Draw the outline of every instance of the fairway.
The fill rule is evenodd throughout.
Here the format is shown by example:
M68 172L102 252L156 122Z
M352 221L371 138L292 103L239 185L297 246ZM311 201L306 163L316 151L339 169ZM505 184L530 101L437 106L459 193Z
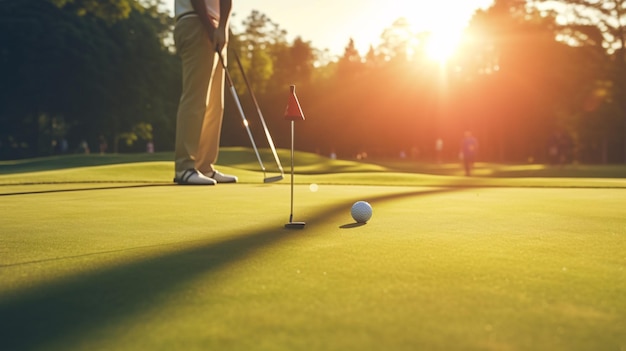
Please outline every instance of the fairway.
M56 169L40 159L41 164L0 164L0 212L0 349L13 350L622 350L626 349L626 183L623 178L521 177L478 177L469 179L453 174L407 172L389 169L386 165L333 161L302 152L296 175L294 220L307 222L303 230L284 229L290 213L289 175L280 183L264 184L246 154L237 148L225 154L222 169L239 175L242 183L203 187L171 185L171 162L154 159L138 162L68 165ZM359 199L372 203L373 217L367 224L357 225L350 216L350 206ZM485 166L481 172L504 170ZM317 192L308 186L318 184Z

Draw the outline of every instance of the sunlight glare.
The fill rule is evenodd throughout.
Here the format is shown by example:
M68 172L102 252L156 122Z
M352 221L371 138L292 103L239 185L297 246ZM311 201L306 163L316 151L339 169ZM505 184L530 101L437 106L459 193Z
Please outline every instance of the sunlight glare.
M429 2L422 3L424 7L422 11L407 11L402 14L407 17L415 32L428 32L430 34L425 45L426 56L430 59L441 64L448 61L456 54L463 40L465 30L472 16L477 9L486 7L491 4L494 0L465 0L456 2L449 1ZM406 4L419 4L419 2L407 1Z
M455 53L460 43L462 34L461 31L456 32L448 31L434 31L430 36L426 45L426 53L429 58L440 63L443 63L449 60Z

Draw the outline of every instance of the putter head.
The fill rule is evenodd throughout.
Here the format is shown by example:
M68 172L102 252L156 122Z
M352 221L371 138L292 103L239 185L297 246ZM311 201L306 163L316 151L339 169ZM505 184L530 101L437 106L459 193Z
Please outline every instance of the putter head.
M264 178L264 183L270 183L279 181L283 179L284 178L282 174L281 175L272 177L268 177Z
M285 223L285 228L290 229L302 229L304 228L306 223L304 222L290 222L286 224Z

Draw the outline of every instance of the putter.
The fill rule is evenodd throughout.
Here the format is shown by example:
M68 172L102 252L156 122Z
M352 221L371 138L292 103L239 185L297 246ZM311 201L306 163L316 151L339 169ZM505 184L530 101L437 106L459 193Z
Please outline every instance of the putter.
M266 175L266 170L261 158L257 147L250 129L249 124L244 112L238 96L232 79L227 68L225 61L219 49L216 47L216 53L218 54L219 60L223 68L230 91L234 101L235 101L238 111L243 121L243 124L246 130L254 150L256 156L264 175L264 182L268 182Z
M237 53L233 50L231 50L233 53L248 90L249 93L257 111L257 115L258 115L261 122L269 145L273 154L276 163L280 171L280 175L272 177L265 177L264 180L265 183L280 181L284 178L284 171L277 153L274 143L267 126L259 105L245 72L243 66Z

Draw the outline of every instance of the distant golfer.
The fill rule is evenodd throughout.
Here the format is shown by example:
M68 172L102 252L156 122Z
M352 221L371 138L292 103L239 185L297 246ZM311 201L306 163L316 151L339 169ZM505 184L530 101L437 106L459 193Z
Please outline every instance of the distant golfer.
M177 113L175 148L175 182L179 184L204 185L214 185L218 183L232 183L237 181L237 177L220 173L214 168L218 155L224 108L224 74L218 56L219 51L226 60L228 37L228 28L232 7L232 0L175 0L175 16L176 22L174 32L175 47L182 62L182 90Z
M478 142L476 138L472 134L470 131L466 131L463 139L461 145L461 151L464 164L465 172L465 176L470 176L472 171L473 165L478 147Z

